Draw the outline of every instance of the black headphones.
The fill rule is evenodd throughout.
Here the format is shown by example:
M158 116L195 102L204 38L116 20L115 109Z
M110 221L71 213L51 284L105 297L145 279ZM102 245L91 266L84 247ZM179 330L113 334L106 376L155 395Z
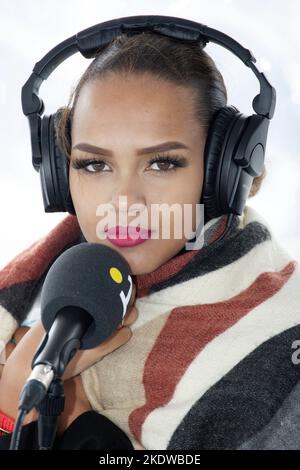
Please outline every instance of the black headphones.
M22 108L29 121L32 152L32 164L40 174L44 206L45 212L66 212L76 215L69 189L69 162L57 142L54 123L56 114L42 116L44 109L44 103L38 94L41 83L67 58L79 51L86 58L95 57L98 49L105 46L121 33L135 34L146 31L192 42L197 41L202 49L210 41L228 49L253 70L260 84L260 93L252 100L252 106L256 114L249 116L243 115L235 106L226 106L217 111L210 125L204 151L204 177L201 201L204 205L205 221L228 213L226 232L233 220L233 214L241 215L250 191L253 178L262 174L269 121L273 116L276 102L276 91L254 64L256 60L252 53L226 34L202 24L182 18L156 15L137 15L111 20L90 27L65 40L49 51L34 67L31 75L22 88Z

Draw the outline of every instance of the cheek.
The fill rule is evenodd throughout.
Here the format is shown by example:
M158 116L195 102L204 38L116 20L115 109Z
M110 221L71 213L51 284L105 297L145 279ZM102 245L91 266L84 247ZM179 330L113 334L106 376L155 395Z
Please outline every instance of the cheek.
M69 176L69 186L72 199L74 204L76 204L80 199L79 194L82 190L82 186L80 183L80 179L75 171L74 171L70 169Z
M195 204L200 202L203 186L203 168L196 168L192 174L190 175L188 184L187 185L187 189L188 197L191 202Z
M74 206L76 210L77 214L85 212L88 214L92 213L96 214L96 206L102 202L99 197L99 188L96 186L85 177L80 175L76 171L70 172L69 181L70 191Z
M183 203L190 203L192 204L199 203L202 190L203 182L203 174L200 168L194 168L193 170L186 172L184 176L180 175L170 186L167 197L170 203L174 202Z
M196 203L200 201L201 192L202 192L204 174L203 159L201 155L200 157L194 158L189 167L178 173L178 180L176 185L178 202L185 202Z
M184 224L187 224L186 229L188 231L192 230L194 233L204 216L203 207L200 202L203 186L203 171L202 166L198 165L186 173L184 178L181 177L172 189L172 193L169 198L169 203L179 203L181 206L182 219L178 218L178 222L174 223L174 230L182 230L183 234Z

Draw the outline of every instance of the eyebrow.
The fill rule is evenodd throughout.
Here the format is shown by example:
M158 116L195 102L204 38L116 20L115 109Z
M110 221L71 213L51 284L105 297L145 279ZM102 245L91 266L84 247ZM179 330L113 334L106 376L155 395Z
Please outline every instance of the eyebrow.
M165 142L160 144L149 147L138 149L136 153L138 156L157 152L161 152L176 149L186 149L191 150L188 146L181 142L174 141ZM75 145L72 149L76 149L84 151L95 154L106 156L113 156L113 154L110 150L99 147L83 142Z

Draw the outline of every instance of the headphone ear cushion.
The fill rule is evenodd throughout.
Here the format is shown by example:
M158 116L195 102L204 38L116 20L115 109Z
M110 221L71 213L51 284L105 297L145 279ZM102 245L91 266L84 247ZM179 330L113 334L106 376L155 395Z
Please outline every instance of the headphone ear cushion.
M224 153L229 134L236 117L237 113L239 113L238 109L233 106L227 106L219 109L214 116L209 128L204 151L204 176L202 193L200 202L204 204L205 221L207 221L223 214L220 203L220 189L219 185Z
M56 174L57 184L59 195L60 204L61 208L60 211L68 211L71 215L76 215L71 196L69 186L69 161L62 148L58 142L57 133L58 119L60 118L64 108L59 108L54 115L51 116L50 127L50 138L52 139L52 143L51 147L53 152L53 156L55 163ZM71 133L70 132L69 123L67 123L67 132Z

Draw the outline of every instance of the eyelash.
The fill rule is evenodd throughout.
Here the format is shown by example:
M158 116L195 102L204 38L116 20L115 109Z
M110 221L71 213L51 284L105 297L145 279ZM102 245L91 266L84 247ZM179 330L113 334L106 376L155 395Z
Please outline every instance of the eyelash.
M153 170L157 173L175 171L180 167L186 166L185 162L183 161L182 157L176 155L172 156L166 156L158 155L149 161L150 166L154 163L167 163L175 165L173 168L167 169ZM106 164L107 163L103 160L88 159L74 158L74 160L72 163L72 167L76 170L83 170L87 173L92 174L96 174L101 172L101 170L97 171L89 171L85 168L91 164L93 165L102 164L102 163ZM107 170L102 172L108 172Z

